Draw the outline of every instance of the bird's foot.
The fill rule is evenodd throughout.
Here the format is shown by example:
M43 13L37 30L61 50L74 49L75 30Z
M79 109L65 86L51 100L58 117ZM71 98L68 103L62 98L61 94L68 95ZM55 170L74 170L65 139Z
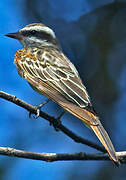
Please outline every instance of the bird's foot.
M50 125L54 125L53 126L56 131L59 131L58 127L61 123L61 120L60 120L63 115L64 115L65 111L63 111L57 118L56 117L54 122L50 122Z
M32 116L32 117L36 119L40 116L40 112L42 107L50 101L50 99L45 100L43 103L42 103L39 105L35 106L36 112L37 113ZM34 113L30 112L29 112L29 118L31 118L31 115Z

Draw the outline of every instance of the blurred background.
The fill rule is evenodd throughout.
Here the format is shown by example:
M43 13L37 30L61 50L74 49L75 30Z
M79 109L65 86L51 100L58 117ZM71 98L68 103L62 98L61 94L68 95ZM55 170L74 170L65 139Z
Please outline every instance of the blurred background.
M117 151L122 151L126 150L126 0L121 1L103 0L79 0L77 1L69 0L1 0L0 5L0 48L1 52L0 69L0 89L8 93L12 94L33 105L37 105L44 101L46 98L34 92L24 79L20 78L13 62L15 52L22 47L18 41L5 37L4 34L16 31L28 24L38 22L44 23L55 31L64 52L76 66L85 85L91 97L92 103L99 115L102 123L107 130ZM28 151L41 152L45 152L70 153L79 152L96 153L96 150L81 144L76 143L61 132L57 132L51 127L47 121L41 118L35 119L29 119L29 115L27 111L7 101L0 99L0 146L15 148ZM0 180L11 180L15 179L22 180L28 179L61 180L81 180L85 179L102 180L125 180L126 176L125 165L121 165L118 169L109 161L62 161L50 163L39 161L15 158L15 157L0 156ZM62 123L79 135L100 144L94 133L84 126L81 121L67 113L62 118ZM60 113L63 110L53 102L50 102L41 109L53 116L57 117Z

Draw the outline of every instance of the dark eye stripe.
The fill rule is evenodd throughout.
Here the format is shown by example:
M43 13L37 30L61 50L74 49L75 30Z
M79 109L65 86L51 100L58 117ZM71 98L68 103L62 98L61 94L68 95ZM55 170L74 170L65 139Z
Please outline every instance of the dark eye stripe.
M29 35L29 32L28 31L24 31L20 33L25 36Z
M53 39L53 37L49 34L48 34L45 32L33 30L31 31L24 31L20 32L23 34L21 35L28 36L34 36L40 39L44 39L49 40L49 41Z
M50 35L52 34L49 34L43 31L39 31L33 30L29 31L31 30L27 31L29 30L23 30L25 31L20 31L21 34L26 37L33 37L31 36L35 37L35 38L43 41L44 40L47 42L52 43L52 44L57 46L58 48L59 50L60 48L59 44L57 40L58 39L56 39L52 36Z

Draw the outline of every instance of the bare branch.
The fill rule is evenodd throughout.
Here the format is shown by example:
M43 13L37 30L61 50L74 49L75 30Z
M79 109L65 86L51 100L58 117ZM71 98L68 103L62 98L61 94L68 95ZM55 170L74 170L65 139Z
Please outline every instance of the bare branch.
M66 127L57 121L57 119L52 116L51 116L46 113L42 111L40 111L40 117L44 118L45 119L51 123L49 124L51 124L55 127L62 131L65 134L75 141L75 142L84 144L96 149L100 151L105 153L107 151L103 148L105 147L102 147L94 143L79 136L78 136ZM36 108L36 106L33 106L23 101L15 96L12 95L4 92L2 91L0 91L0 98L2 98L11 102L27 110L32 113L36 114L37 113Z
M64 160L62 161L75 160L110 160L107 153L105 154L100 153L95 154L91 154L83 153L83 152L71 154L65 153L61 154L55 153L42 153L28 152L11 148L9 147L0 147L0 153L1 155L12 156L22 158L37 160L40 160L48 162L59 161ZM126 163L126 151L122 151L124 152L116 152L116 154L119 158L121 161L121 163Z

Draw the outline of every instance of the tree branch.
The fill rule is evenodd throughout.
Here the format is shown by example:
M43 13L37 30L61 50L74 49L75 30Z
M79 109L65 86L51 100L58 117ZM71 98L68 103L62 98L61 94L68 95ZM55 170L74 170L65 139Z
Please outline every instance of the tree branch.
M110 160L107 153L105 154L100 153L94 154L87 154L82 152L78 153L71 154L65 153L61 154L55 153L42 153L28 152L11 148L9 147L0 147L0 153L1 155L12 156L22 158L37 160L40 160L48 162L59 161L64 160L62 161L75 160ZM122 151L124 152L116 152L116 154L119 158L121 161L121 163L126 163L126 151Z
M94 143L79 136L78 136L66 127L57 121L57 119L52 116L51 116L46 113L42 111L40 111L40 117L44 118L45 119L51 123L49 124L53 124L53 126L57 128L63 132L65 134L75 141L75 142L84 144L96 149L100 151L105 153L107 151L104 149L105 148ZM0 91L0 98L2 98L15 104L27 110L32 113L36 114L37 112L36 106L33 106L25 102L13 95L6 93L2 91Z

